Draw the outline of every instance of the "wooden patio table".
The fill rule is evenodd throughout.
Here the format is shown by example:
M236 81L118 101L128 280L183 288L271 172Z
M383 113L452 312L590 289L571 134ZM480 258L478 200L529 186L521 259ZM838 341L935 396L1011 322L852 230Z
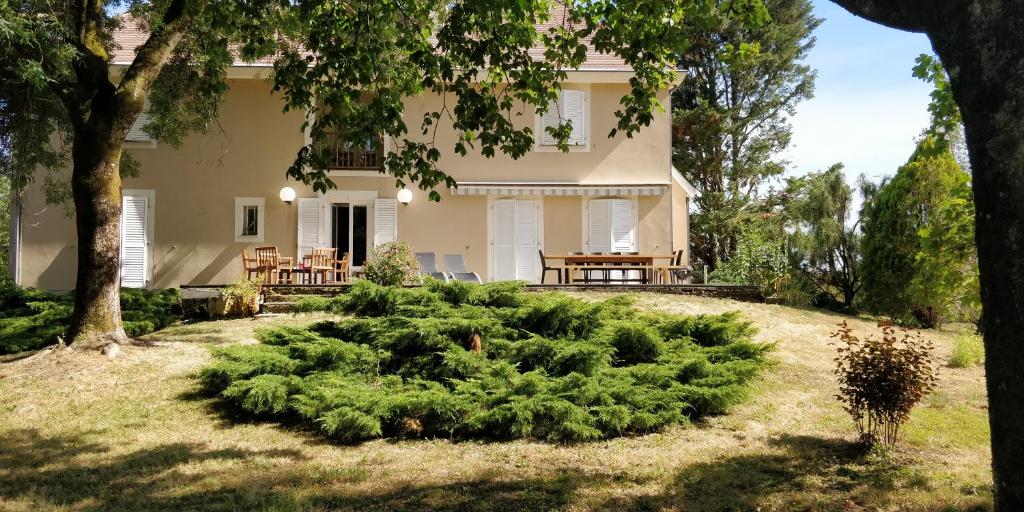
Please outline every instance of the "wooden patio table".
M650 281L647 271L657 272L661 278L662 282L667 282L670 265L655 265L655 260L672 260L674 255L654 254L573 254L551 255L545 254L545 259L560 259L564 261L566 270L566 282L572 284L576 279L577 273L581 271L585 272L590 270L611 271L642 271L642 282L646 283Z

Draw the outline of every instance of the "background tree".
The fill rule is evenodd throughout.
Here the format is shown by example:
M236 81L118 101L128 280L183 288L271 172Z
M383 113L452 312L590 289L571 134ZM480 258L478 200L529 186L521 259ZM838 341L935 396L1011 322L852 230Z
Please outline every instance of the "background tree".
M9 279L10 226L10 208L11 200L9 180L0 174L0 286Z
M1004 0L950 0L943 2L916 0L832 0L853 13L889 27L926 34L949 74L950 89L962 114L972 173L976 220L975 235L979 262L986 372L992 442L995 506L998 512L1024 510L1024 407L1024 381L1019 377L1024 368L1024 348L1021 341L1024 323L1020 310L1024 289L1024 122L1024 36L1024 2Z
M930 56L921 55L913 74L935 85L929 106L931 120L908 163L901 167L892 179L884 181L862 210L864 233L864 282L863 307L873 313L889 315L903 322L914 322L927 327L935 326L945 318L976 320L976 259L973 242L964 244L964 236L973 237L973 201L969 175L962 169L953 152L962 139L961 116L953 99L948 79L940 63Z
M860 288L860 241L859 222L852 213L854 192L845 179L842 164L835 164L827 170L802 177L789 179L782 199L789 233L788 253L795 279L807 285L814 294L813 305L850 312L854 309L854 301Z
M861 305L872 313L888 315L902 322L913 322L915 309L920 312L936 306L933 293L920 293L922 289L911 286L918 273L918 254L922 252L921 230L934 223L939 206L958 193L955 189L967 182L965 175L950 151L948 145L941 144L931 136L926 136L919 143L911 159L898 169L895 176L882 182L876 194L864 204L862 211L864 268L863 277L864 292ZM929 323L925 317L916 320Z
M760 216L744 224L736 235L735 249L730 260L722 262L716 270L710 274L710 282L715 283L753 285L757 286L765 297L780 297L788 291L789 281L789 271L785 248L785 234L780 216L775 212L767 211Z
M0 121L11 148L4 170L26 182L37 167L59 168L70 159L70 182L78 236L78 267L74 310L68 336L78 346L104 346L124 340L119 301L119 233L123 139L148 98L153 121L143 128L163 143L181 144L184 134L210 126L226 90L226 72L236 55L245 60L273 57L275 90L282 92L288 108L307 112L313 143L300 149L287 174L321 192L333 186L324 171L324 156L317 151L329 132L341 128L354 140L393 139L384 167L401 185L410 181L425 189L454 183L437 165L443 149L462 154L474 149L489 157L501 152L517 158L533 146L532 128L515 124L518 112L545 112L567 73L586 58L586 39L599 51L618 55L635 70L630 93L621 98L616 131L631 135L651 121L658 91L672 84L674 64L687 49L690 33L708 26L717 15L702 1L608 0L558 3L553 0L400 0L393 2L298 0L256 0L242 3L224 0L68 0L56 3L42 0L0 0ZM135 23L149 34L124 72L111 72L112 31L124 23ZM440 110L425 113L416 128L405 125L403 98L422 93L437 93L451 99ZM765 20L763 5L755 1L733 2L728 14L756 24ZM450 124L461 136L452 148L437 148L432 133L440 123ZM550 129L565 150L570 127L566 124ZM555 28L539 34L536 25L555 16ZM109 8L126 8L128 16L111 16ZM530 57L535 47L543 48L543 60Z
M709 27L690 36L692 45L680 63L688 72L687 78L673 94L674 165L700 191L694 202L696 209L691 218L692 253L713 270L724 260L728 260L735 250L740 227L764 213L766 207L757 197L764 182L784 172L784 164L777 155L789 145L792 130L786 120L799 102L812 97L815 72L801 62L816 42L811 33L822 21L813 16L810 0L766 0L765 5L771 17L771 23L756 27L741 23L728 15L733 2L722 2ZM760 51L754 52L744 50L743 43L749 43Z

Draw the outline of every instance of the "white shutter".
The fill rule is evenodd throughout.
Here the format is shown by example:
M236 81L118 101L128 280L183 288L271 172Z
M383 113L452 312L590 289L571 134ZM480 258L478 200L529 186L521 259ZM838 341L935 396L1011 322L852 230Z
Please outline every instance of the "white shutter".
M320 198L298 198L298 232L297 237L298 243L296 263L301 263L304 256L311 254L312 248L322 246L322 216L321 212L322 206L322 202Z
M562 117L566 120L571 122L572 130L568 143L570 145L586 145L585 128L585 114L586 110L585 99L585 92L577 90L563 90L562 95L563 104Z
M147 286L148 270L148 235L147 231L149 210L149 202L147 196L125 196L122 200L121 245L121 286L132 288L143 288Z
M516 253L516 229L515 215L516 211L515 200L505 199L507 200L496 200L493 205L493 245L494 273L493 280L514 280L517 276Z
M125 137L125 141L138 142L150 142L153 140L151 136L144 131L143 128L149 121L149 116L148 112L149 108L148 98L145 102L144 109L139 114L127 133Z
M539 278L538 269L539 258L538 249L538 202L534 200L516 200L515 205L515 216L516 246L515 250L516 262L516 279L535 283Z
M374 244L375 246L391 242L398 241L397 199L376 199L374 202Z
M557 144L557 139L547 131L546 127L557 127L560 123L560 108L561 101L551 101L549 105L547 112L542 116L541 120L540 145L552 146Z
M595 199L588 202L588 231L587 252L610 252L612 248L611 226L612 222L612 200L608 199Z
M611 218L611 250L614 252L625 252L636 251L636 238L635 227L636 223L634 214L633 201L629 199L614 199L610 201L612 213Z

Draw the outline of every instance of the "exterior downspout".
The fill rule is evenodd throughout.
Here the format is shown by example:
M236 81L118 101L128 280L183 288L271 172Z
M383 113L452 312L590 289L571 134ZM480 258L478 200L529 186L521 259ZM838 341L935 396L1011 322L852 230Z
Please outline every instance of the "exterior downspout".
M16 194L12 191L9 209L10 214L9 219L10 223L9 230L8 267L9 278L17 285L21 286L20 271L21 237L21 219L22 207L20 194Z

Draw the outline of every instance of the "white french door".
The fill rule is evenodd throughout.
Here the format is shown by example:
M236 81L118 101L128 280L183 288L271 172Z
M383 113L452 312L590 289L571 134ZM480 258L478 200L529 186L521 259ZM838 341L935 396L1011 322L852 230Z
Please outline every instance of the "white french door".
M593 199L588 202L587 252L597 253L624 252L637 252L637 215L635 202L631 199L612 199ZM609 276L612 280L625 278L625 271L612 271ZM637 276L628 276L634 278Z
M536 200L510 199L494 200L492 207L491 239L492 249L492 269L491 280L522 280L533 283L539 280L539 252L541 248L540 233L540 203Z
M155 194L153 190L124 190L122 197L122 215L120 229L121 248L120 253L120 268L121 286L131 288L145 288L149 286L151 261L150 249L152 241L152 213Z
M397 203L396 199L376 198L376 192L348 191L344 192L332 191L323 197L299 198L298 205L297 262L310 253L313 247L337 247L339 259L345 252L350 252L350 265L354 268L361 267L371 247L398 240L398 218Z

